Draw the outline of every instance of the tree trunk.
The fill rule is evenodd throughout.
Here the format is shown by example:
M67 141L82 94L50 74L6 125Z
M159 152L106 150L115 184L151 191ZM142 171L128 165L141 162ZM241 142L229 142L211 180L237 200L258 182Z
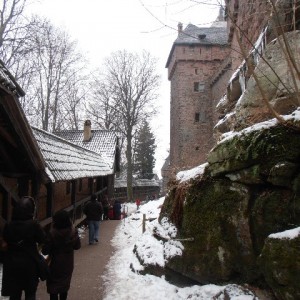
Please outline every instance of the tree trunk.
M127 137L127 149L126 153L127 163L127 201L129 202L133 202L133 196L132 177L133 168L132 163L132 139L131 134L128 134Z

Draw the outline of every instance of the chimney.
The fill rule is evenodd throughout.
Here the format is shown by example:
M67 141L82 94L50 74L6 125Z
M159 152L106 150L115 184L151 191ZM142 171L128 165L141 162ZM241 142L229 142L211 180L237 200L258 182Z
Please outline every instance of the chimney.
M183 29L183 25L180 21L178 24L178 36L179 36L181 32L182 34Z
M91 130L91 122L90 120L86 120L84 124L84 130L83 134L84 134L83 140L84 142L88 142L91 138L92 135Z

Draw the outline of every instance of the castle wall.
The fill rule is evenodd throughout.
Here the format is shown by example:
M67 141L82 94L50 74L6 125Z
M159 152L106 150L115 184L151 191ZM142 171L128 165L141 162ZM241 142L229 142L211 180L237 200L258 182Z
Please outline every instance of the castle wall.
M213 111L210 82L210 78L216 71L220 65L226 54L224 47L214 46L201 46L197 45L192 47L186 46L176 46L174 53L169 66L169 73L171 81L171 97L170 156L170 164L176 174L180 170L188 169L203 163L206 161L206 156L214 144L213 135Z
M247 54L248 53L259 36L262 30L266 25L269 18L270 18L271 8L270 4L268 0L256 0L252 1L240 0L226 0L227 8L227 26L229 34L228 40L230 44L231 49L232 67L233 70L237 69L241 63L243 59L241 54L240 47L237 41L236 30L237 27L241 29L241 40Z

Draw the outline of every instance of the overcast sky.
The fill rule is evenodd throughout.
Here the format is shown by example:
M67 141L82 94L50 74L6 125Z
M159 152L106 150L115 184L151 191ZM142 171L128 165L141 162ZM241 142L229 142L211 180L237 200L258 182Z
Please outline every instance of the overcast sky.
M169 144L169 120L170 88L165 65L173 43L177 36L177 25L179 21L185 26L189 23L200 26L209 26L209 23L215 20L218 14L218 0L95 0L35 0L33 4L27 10L46 17L55 25L61 27L67 31L73 39L78 41L79 48L90 61L92 67L100 67L104 57L115 51L124 49L138 52L144 49L159 59L157 72L161 75L162 81L158 103L160 113L152 123L152 127L157 139L156 170L160 174L160 170L168 154Z

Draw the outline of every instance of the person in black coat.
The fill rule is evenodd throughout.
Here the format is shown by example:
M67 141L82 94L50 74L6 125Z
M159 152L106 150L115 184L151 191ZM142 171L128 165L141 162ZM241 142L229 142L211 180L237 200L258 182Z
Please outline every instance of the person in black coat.
M101 203L97 201L97 197L96 193L91 195L91 200L85 205L84 209L84 213L86 216L88 222L89 234L89 244L92 245L96 243L94 242L98 242L99 236L99 232L100 220L102 219L103 209L103 208Z
M115 202L113 206L113 212L115 221L116 220L120 220L121 218L121 205L119 201L120 200L115 200Z
M63 210L55 213L53 217L53 223L45 244L41 252L45 255L49 255L50 265L49 263L50 271L50 276L47 280L47 291L50 295L50 300L63 300L67 299L68 291L70 287L71 280L74 267L74 250L78 250L81 246L81 244L77 229L74 228L68 213Z
M38 274L38 269L36 260L39 256L37 245L45 242L45 234L42 228L37 221L33 219L35 212L35 203L33 197L22 197L13 207L12 220L4 226L3 233L3 239L7 246L7 250L4 255L3 263L2 296L10 296L10 300L21 300L23 290L24 291L26 300L36 300L36 292L39 281Z

